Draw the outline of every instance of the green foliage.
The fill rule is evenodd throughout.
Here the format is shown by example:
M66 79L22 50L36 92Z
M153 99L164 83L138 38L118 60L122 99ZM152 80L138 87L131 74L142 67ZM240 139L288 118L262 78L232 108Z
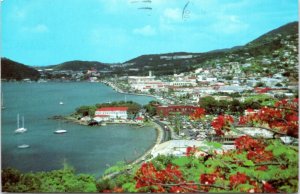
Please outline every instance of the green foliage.
M67 166L65 168L60 170L55 170L48 172L26 173L21 173L14 169L2 169L2 177L3 191L8 192L96 192L96 183L95 178L89 175L84 174L76 175L74 169Z
M1 78L10 80L12 79L21 80L27 78L31 79L32 80L38 80L40 77L40 73L36 70L30 67L25 65L11 60L6 58L1 58Z
M126 166L125 162L121 161L123 162L118 162L114 165L105 170L104 174L108 174L118 172L120 172L126 169L127 166Z
M171 165L176 166L179 168L185 181L192 181L198 184L202 174L205 175L217 176L219 173L222 178L218 177L214 179L214 185L218 185L225 188L208 187L208 192L246 192L252 189L259 189L263 188L263 181L265 181L272 185L277 191L286 192L295 192L298 188L298 148L283 144L280 140L264 140L264 142L267 146L266 151L271 151L274 157L271 161L259 162L255 161L248 158L248 152L244 151L232 150L223 154L214 154L213 150L221 148L222 144L215 142L206 142L206 145L199 149L208 151L209 155L205 157L185 156L180 157L168 156L159 156L151 161L154 167L157 171L161 171L165 170L167 166ZM134 179L135 175L132 173L130 174L122 175L112 180L114 183L114 187L108 187L111 190L116 187L122 186L124 192L137 192L136 189L137 180ZM243 176L248 177L246 181L234 187L230 186L232 180L229 177L236 176L238 180L242 180L238 173L242 174ZM150 188L156 187L154 185L149 187L145 187L139 190L140 191L148 192ZM258 183L254 184L253 185L253 181ZM257 190L262 192L265 190Z

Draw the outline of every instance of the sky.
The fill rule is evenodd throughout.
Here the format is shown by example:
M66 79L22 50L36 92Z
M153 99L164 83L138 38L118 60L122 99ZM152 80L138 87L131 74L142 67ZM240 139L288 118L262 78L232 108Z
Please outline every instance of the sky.
M145 2L141 0L1 0L1 56L32 66L40 66L51 65L73 60L99 61L106 63L113 63L124 62L144 54L156 54L174 52L204 52L216 49L229 48L245 44L267 32L290 22L298 21L298 0L152 0ZM152 9L140 9L146 7Z

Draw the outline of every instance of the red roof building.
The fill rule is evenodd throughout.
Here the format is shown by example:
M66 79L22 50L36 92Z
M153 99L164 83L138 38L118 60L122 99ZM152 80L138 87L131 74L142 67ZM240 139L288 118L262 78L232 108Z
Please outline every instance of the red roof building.
M156 110L157 114L157 115L161 115L165 117L168 116L173 113L180 113L182 115L189 115L193 113L199 107L193 106L177 105L172 105L168 106L158 106Z
M118 119L127 119L127 113L128 107L104 107L97 109L95 112L95 118L101 118Z
M104 107L97 109L97 111L127 111L128 109L128 107Z

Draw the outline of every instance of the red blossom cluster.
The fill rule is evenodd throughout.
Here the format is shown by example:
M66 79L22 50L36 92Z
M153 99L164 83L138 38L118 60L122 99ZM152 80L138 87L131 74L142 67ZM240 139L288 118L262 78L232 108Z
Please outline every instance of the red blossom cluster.
M288 100L289 99L286 99L276 102L274 107L264 107L259 110L255 113L244 116L239 117L239 124L252 124L257 123L261 125L261 126L265 125L272 129L278 130L278 131L294 137L298 137L298 120L299 116L298 111L298 99Z
M225 134L224 133L222 130L230 131L229 130L228 128L233 122L234 124L234 120L232 116L228 115L220 115L212 121L211 124L213 127L217 135L221 136Z
M205 117L205 109L198 107L200 108L196 108L195 112L194 110L194 113L191 114L190 117L192 120L197 120L203 117L204 115Z
M239 152L244 151L248 151L255 150L255 149L264 147L264 145L259 141L252 138L248 136L245 135L240 137L235 140L235 146L238 151Z
M238 153L243 151L247 151L247 159L252 160L252 161L257 163L266 161L270 161L273 157L273 155L271 151L266 151L265 149L265 145L257 140L254 139L248 136L241 136L235 140L235 145Z
M186 148L186 156L193 156L197 150L197 149L194 145L193 147L189 146Z
M184 178L183 179L182 173L177 166L174 166L170 164L164 169L162 170L157 170L152 163L144 163L141 167L137 172L135 178L136 182L136 188L140 190L138 191L143 191L143 189L150 190L148 191L155 192L188 192L192 192L197 189L197 185L194 185L192 181L187 182ZM169 185L170 186L168 191L167 189ZM174 184L171 187L170 184Z
M232 174L229 178L230 182L230 186L234 187L240 184L245 184L249 179L245 174L237 172L237 174L233 175Z

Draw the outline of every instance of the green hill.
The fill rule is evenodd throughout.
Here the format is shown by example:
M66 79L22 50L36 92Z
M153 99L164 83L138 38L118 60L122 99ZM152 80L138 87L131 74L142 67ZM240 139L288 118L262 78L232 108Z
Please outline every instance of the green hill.
M126 67L122 67L116 68L116 73L121 74L129 74L127 75L135 74L146 75L149 70L152 70L157 75L164 75L191 71L197 68L210 66L220 62L233 61L244 63L246 63L245 58L249 58L253 57L257 59L264 57L272 57L274 51L283 52L285 51L286 47L282 42L287 40L295 45L298 43L298 22L292 22L273 30L242 46L236 46L232 48L223 49L219 49L203 53L191 53L183 52L160 54L143 55L130 60L122 64ZM130 72L129 68L135 68L140 70L137 72ZM230 55L235 57L230 59Z
M20 80L28 78L28 79L35 80L39 79L40 75L40 73L36 70L33 68L28 66L11 60L6 58L1 58L1 78L4 79L11 80L13 79Z
M101 70L103 70L109 68L109 65L100 62L94 61L87 61L73 60L75 61L70 61L66 62L56 65L50 66L55 70L67 70L80 71L84 71L92 69Z

